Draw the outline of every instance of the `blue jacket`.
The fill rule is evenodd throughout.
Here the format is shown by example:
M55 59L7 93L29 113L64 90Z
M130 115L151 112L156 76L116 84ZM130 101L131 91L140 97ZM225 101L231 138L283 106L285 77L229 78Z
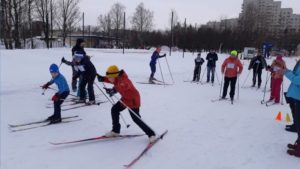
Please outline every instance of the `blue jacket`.
M50 85L54 83L58 86L58 91L59 89L58 93L61 94L64 92L66 92L70 91L69 88L68 84L65 78L62 74L58 73L60 74L53 79L49 81L49 83Z
M297 64L294 69L293 71L288 70L285 72L285 76L291 81L291 83L288 89L287 93L287 97L291 97L292 98L300 101L300 64Z
M151 57L150 65L151 63L151 65L155 65L157 60L158 59L166 56L164 55L160 56L158 52L156 51L154 51Z

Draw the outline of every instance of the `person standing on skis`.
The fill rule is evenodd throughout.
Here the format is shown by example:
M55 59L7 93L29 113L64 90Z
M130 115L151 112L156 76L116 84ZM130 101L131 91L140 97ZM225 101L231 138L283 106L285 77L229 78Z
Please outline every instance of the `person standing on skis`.
M155 82L153 81L158 79L154 78L154 75L156 71L156 67L157 59L161 58L166 56L166 54L162 55L159 55L159 54L161 50L160 46L159 48L158 46L155 51L153 53L151 57L151 60L149 66L150 64L151 72L149 80L149 83L153 83Z
M56 84L58 88L58 92L53 95L52 99L54 106L54 114L46 119L48 120L46 121L50 121L51 124L58 123L62 122L61 117L61 105L70 93L69 87L65 78L62 74L60 74L58 66L55 64L51 64L49 70L52 77L52 79L48 82L42 86L42 89L47 90L51 84L52 85L54 83Z
M266 61L263 56L262 56L260 52L259 51L255 57L251 59L248 69L249 70L253 69L252 88L253 87L255 87L256 81L256 76L258 80L258 88L260 88L262 80L261 78L262 72L263 69L267 67Z
M209 83L210 81L211 80L212 85L214 82L215 71L216 65L216 61L218 60L218 56L214 50L209 50L211 51L207 54L206 58L207 62L207 81L205 82ZM211 79L210 78L211 76Z
M271 93L270 97L269 102L274 101L275 103L279 103L280 101L280 94L281 86L283 79L283 70L286 69L286 65L283 59L282 60L283 56L281 55L277 55L276 59L273 61L271 65L268 69L271 73Z
M195 62L195 66L194 70L193 79L192 81L197 82L199 82L200 78L201 70L201 65L205 62L203 58L201 58L201 53L198 53L197 56L194 61Z
M287 153L291 155L293 155L297 157L300 157L300 61L298 61L296 65L293 70L293 71L286 69L284 69L284 73L285 77L291 81L290 85L286 94L286 98L287 96L289 98L289 102L292 113L293 114L294 126L298 135L298 136L294 144L288 144L288 148Z
M119 136L121 128L119 121L120 112L127 108L129 109L129 112L132 119L146 134L148 136L151 143L155 141L156 138L155 133L149 126L144 123L141 119L140 112L139 114L141 103L140 98L140 94L131 81L128 77L124 70L120 70L116 65L113 65L108 67L105 77L97 74L98 82L104 82L113 84L115 86L112 88L104 88L107 94L111 97L118 92L122 97L116 104L115 103L111 109L112 124L113 124L111 131L105 134L107 136L114 137Z
M231 55L223 62L221 69L222 74L224 74L224 85L223 90L222 99L225 99L227 94L227 90L230 83L230 99L233 101L235 93L235 89L237 78L242 72L243 68L243 67L239 59L237 58L238 54L236 50L232 50L234 51L231 51Z

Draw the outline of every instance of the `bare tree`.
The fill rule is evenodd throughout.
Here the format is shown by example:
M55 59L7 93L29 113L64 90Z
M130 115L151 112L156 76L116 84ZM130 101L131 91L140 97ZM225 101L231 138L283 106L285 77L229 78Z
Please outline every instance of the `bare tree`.
M12 37L12 28L13 24L12 19L12 2L9 0L1 0L1 11L3 19L3 23L1 24L3 33L3 38L6 49L13 49L13 47L12 42L13 44Z
M112 25L112 26L115 32L116 40L117 38L117 44L115 45L119 46L119 32L121 28L122 30L123 22L123 15L125 11L125 6L119 3L115 3L112 7L109 13L110 19L111 17Z
M111 28L112 30L112 24L111 19L109 15L110 14L104 15L100 14L98 17L98 23L100 30L100 31L109 36L110 36Z
M140 3L136 8L136 10L132 18L131 22L133 29L139 31L139 32L150 31L152 29L153 25L153 12L145 8L143 3Z
M73 27L79 22L80 18L80 13L78 5L79 1L80 0L60 0L58 4L58 13L59 17L57 18L57 22L58 26L62 31L63 42L63 46L65 46L65 43L67 35L71 32L72 27Z

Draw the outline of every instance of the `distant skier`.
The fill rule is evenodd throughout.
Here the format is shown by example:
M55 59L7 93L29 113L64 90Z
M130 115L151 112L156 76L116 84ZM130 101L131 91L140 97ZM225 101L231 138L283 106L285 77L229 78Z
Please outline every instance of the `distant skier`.
M140 118L141 117L139 113L140 107L141 106L140 95L137 89L136 89L131 81L128 77L124 70L119 70L119 68L115 65L113 65L108 67L105 77L100 75L97 75L98 81L100 82L104 82L113 84L115 86L112 88L105 88L106 91L109 95L111 97L116 93L118 92L122 96L120 100L116 104L115 103L111 109L112 125L113 123L112 129L110 132L106 133L106 136L118 136L120 132L121 126L119 122L119 120L120 112L127 108L129 108L133 111L132 113L129 109L129 112L133 121L146 133L149 138L149 141L152 142L156 139L155 132L144 123Z
M283 79L283 70L286 69L286 65L283 59L281 58L284 56L280 55L277 55L276 59L272 62L271 66L268 67L268 69L271 73L271 93L269 101L274 101L275 103L279 103L280 101L280 94L281 86Z
M77 38L76 44L72 49L72 60L74 63L74 56L75 52L79 52L84 54L85 56L86 54L86 53L84 49L85 41L83 39L79 38L78 40ZM67 63L64 57L62 60L62 62L68 65L72 66L72 91L75 92L76 92L77 88L77 78L74 78L74 77L77 73L77 71L75 70L73 65L72 64L68 64L68 61Z
M227 90L230 83L230 99L232 100L234 99L236 82L237 81L237 77L242 73L243 67L239 59L237 58L238 54L236 50L232 50L234 51L231 51L231 55L226 59L225 60L222 65L221 70L224 75L224 83L222 99L225 99L227 94Z
M287 152L287 153L295 156L300 157L300 61L298 61L296 65L293 70L293 71L285 69L284 70L286 78L290 80L291 82L286 95L289 99L289 102L290 106L293 116L295 131L297 132L298 136L294 144L288 144L289 151L288 149Z
M59 69L57 65L55 64L51 64L49 70L51 74L52 78L52 79L41 87L44 89L48 89L50 85L51 85L54 83L56 84L58 88L58 92L53 95L52 99L54 106L54 114L46 119L49 121L53 124L56 123L60 123L61 121L61 105L69 94L70 92L67 82L65 78L59 71Z
M81 103L85 103L85 99L86 93L85 89L87 84L89 100L87 103L88 104L95 104L95 99L94 90L93 86L96 75L96 70L93 64L90 60L90 58L83 53L79 52L75 52L74 57L75 64L74 67L77 73L73 76L73 78L77 78L81 75L82 79L79 86L80 94L80 100L77 102Z
M154 83L153 79L154 80L158 80L155 78L154 79L154 75L156 71L156 67L157 59L161 58L166 56L166 54L162 55L159 55L159 54L161 50L160 46L159 48L158 46L155 51L153 53L151 57L150 66L151 70L151 74L149 79L149 83Z
M218 56L215 52L214 50L210 50L210 52L208 53L206 57L207 63L207 81L205 82L209 83L211 80L212 85L214 82L215 71L216 65L216 61L218 60ZM210 80L210 76L211 74L211 78Z
M256 76L258 79L258 88L260 88L262 80L261 78L262 72L263 69L267 67L266 61L263 56L262 56L260 52L258 52L256 57L255 55L255 57L251 59L248 69L249 70L253 69L252 88L253 87L255 87L256 81Z
M201 73L201 65L205 62L203 58L201 58L201 53L198 53L197 56L194 61L195 62L195 66L194 70L193 79L192 81L196 81L199 82Z

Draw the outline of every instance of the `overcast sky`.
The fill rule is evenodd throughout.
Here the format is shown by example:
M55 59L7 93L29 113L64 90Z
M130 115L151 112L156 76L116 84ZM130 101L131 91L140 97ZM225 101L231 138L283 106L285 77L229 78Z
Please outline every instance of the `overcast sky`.
M111 8L112 5L118 2L122 4L126 7L125 13L128 20L132 16L135 11L135 9L139 3L143 2L146 9L149 9L154 12L154 29L164 29L169 28L169 21L171 10L173 9L176 11L179 18L179 21L183 22L185 17L187 19L187 23L192 24L204 24L209 21L213 21L220 20L220 18L230 18L237 17L241 11L241 7L243 0L117 0L81 0L79 4L80 10L85 13L85 25L97 25L97 17L101 14L107 14ZM281 0L283 8L293 8L294 13L300 14L300 0Z

